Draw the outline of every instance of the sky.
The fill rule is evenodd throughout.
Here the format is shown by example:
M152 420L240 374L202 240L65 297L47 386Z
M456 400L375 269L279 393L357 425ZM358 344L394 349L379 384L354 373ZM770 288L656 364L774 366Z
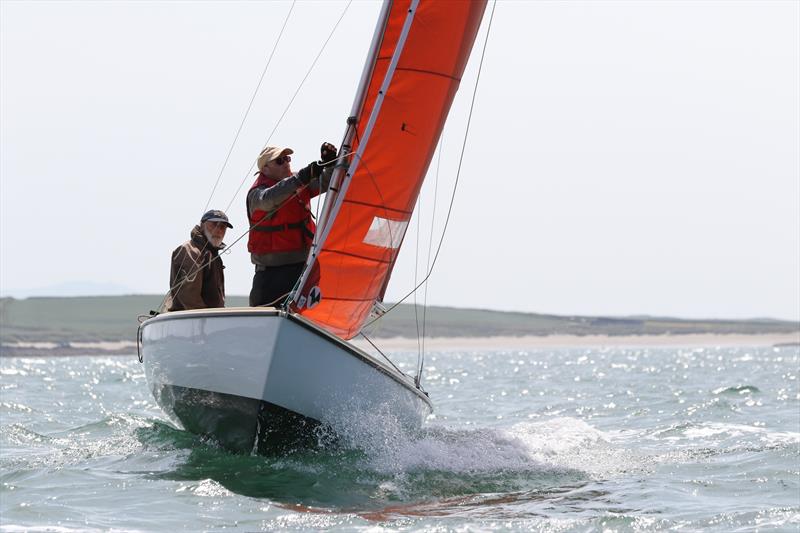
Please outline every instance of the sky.
M601 2L497 2L480 77L477 71L492 7L490 3L387 293L387 302L403 298L427 270L442 234L451 196L454 204L427 290L417 292L416 302L434 305L560 314L800 319L800 2ZM381 5L372 1L289 2L0 2L0 294L166 293L171 251L185 240L207 205L227 211L234 226L225 239L230 245L246 228L243 190L251 185L251 166L264 143L293 147L295 169L317 157L321 141L340 143ZM253 273L243 238L225 254L227 294L248 294ZM223 165L266 65L266 73L224 169ZM470 104L477 82L477 94L467 133Z

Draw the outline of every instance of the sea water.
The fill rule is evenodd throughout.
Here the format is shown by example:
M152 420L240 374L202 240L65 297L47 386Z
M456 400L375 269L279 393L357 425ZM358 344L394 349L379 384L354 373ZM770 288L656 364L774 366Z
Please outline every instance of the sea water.
M277 457L233 455L208 440L177 429L155 405L136 357L0 358L0 531L378 531L383 530L422 531L797 531L800 526L800 348L795 347L639 348L440 351L427 354L424 384L437 408L419 434L405 434L378 413L366 423L353 425L354 434L336 449L313 450ZM415 368L416 353L395 352L390 355L407 370Z

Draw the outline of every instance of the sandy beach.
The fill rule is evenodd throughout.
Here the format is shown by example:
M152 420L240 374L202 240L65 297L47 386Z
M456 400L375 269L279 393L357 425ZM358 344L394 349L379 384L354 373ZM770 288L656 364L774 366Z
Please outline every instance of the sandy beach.
M496 349L563 348L569 347L592 348L631 346L629 347L712 347L749 346L758 347L793 344L800 345L800 332L786 334L726 334L646 335L616 336L598 335L577 336L573 335L476 337L438 338L425 338L425 350ZM418 340L398 337L387 339L372 339L380 348L386 350L417 350L419 345ZM366 350L372 347L362 339L354 339L353 343Z

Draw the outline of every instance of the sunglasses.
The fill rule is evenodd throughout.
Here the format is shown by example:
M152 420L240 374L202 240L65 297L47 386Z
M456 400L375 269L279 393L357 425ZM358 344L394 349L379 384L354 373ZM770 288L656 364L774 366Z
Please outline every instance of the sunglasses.
M285 161L286 163L291 162L291 157L288 155L284 156L280 156L272 161L277 165L283 165Z

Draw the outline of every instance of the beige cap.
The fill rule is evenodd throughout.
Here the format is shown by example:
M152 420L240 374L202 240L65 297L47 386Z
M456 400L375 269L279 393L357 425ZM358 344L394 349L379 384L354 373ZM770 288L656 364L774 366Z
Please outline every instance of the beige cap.
M267 163L282 156L292 154L293 150L289 148L275 147L266 147L261 152L257 160L258 171L261 171Z

